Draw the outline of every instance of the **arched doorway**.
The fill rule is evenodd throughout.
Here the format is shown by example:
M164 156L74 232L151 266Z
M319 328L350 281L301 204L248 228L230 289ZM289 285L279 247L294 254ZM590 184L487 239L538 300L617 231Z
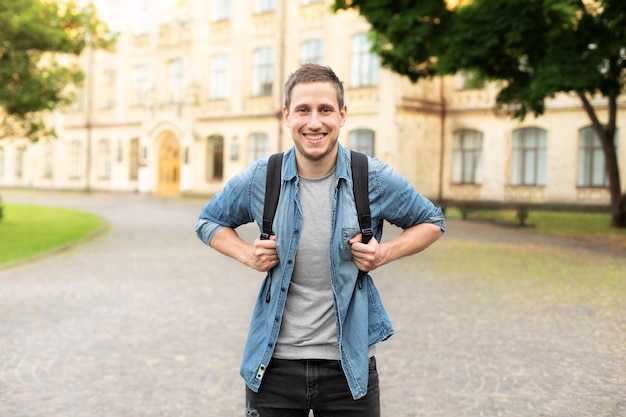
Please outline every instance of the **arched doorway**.
M180 146L178 140L172 135L168 135L162 142L159 151L158 180L157 194L161 196L172 196L179 195L180 189L180 169L181 165L180 156Z

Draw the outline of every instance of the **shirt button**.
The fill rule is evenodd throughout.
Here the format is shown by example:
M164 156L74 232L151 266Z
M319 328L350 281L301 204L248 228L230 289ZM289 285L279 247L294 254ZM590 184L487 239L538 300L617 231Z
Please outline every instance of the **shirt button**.
M290 265L294 262L290 259L290 261L289 259L287 263Z

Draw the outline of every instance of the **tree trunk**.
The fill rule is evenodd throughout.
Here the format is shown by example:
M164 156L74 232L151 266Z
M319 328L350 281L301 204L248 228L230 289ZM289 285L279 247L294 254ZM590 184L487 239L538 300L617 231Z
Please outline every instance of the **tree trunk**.
M583 92L577 92L588 115L592 122L592 125L601 142L605 157L605 168L609 183L611 221L610 222L611 227L620 228L626 228L626 194L622 195L619 168L615 143L617 95L609 95L608 100L609 114L608 123L604 125L600 122L594 108Z
M611 226L617 228L626 228L626 194L622 194L616 207L614 209L612 206L611 221Z

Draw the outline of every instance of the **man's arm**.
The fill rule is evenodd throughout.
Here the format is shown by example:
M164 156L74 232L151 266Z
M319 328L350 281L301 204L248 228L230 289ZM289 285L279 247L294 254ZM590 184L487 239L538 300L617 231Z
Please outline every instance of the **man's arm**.
M431 223L421 223L405 229L399 236L391 240L381 243L377 242L373 237L368 244L361 243L361 235L359 234L352 238L349 242L352 246L352 253L355 263L360 270L365 271L372 271L379 267L389 263L402 257L413 255L420 252L425 249L441 237L444 234L439 226Z
M276 248L275 236L271 236L270 240L262 240L257 238L252 245L241 239L234 229L227 227L223 227L215 233L209 244L213 248L219 252L232 258L253 269L263 272L267 271L277 265L279 261Z

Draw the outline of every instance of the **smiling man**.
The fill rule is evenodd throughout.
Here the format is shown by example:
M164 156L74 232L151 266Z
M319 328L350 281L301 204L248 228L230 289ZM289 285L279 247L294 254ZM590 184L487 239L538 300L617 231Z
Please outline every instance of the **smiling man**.
M201 211L196 228L197 237L213 248L266 275L253 313L240 372L246 383L246 415L257 417L308 417L310 409L318 417L348 416L380 417L380 397L374 345L393 335L393 329L369 272L395 260L424 250L441 236L445 229L442 211L417 192L409 182L389 166L374 158L368 158L369 199L374 237L367 243L362 243L352 187L351 151L339 144L338 137L347 115L342 82L330 68L306 63L290 76L285 85L284 123L290 130L295 145L284 153L281 176L281 191L273 227L275 234L268 240L256 239L252 244L240 238L235 229L254 220L261 229L268 159L257 161L230 181ZM392 240L381 243L383 221L396 225L404 231ZM360 271L368 271L363 280Z

